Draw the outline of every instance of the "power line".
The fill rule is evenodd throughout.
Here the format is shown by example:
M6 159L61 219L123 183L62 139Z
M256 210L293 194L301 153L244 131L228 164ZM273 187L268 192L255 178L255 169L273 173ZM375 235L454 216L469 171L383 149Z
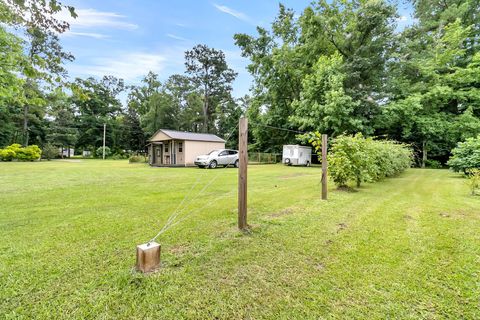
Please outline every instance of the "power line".
M181 202L176 208L170 215L167 221L157 234L148 243L154 242L161 234L165 232L172 227L183 221L192 214L209 205L214 202L210 202L205 206L201 207L200 209L194 210L184 213L185 209L187 209L189 204L204 194L204 191L218 178L221 173L221 171L216 174L201 190L197 192L195 196L187 201L186 200L194 189L198 184L201 178L206 175L207 170L203 175L199 176L196 181L185 195ZM238 126L238 122L234 128L229 134L225 140L225 144L232 137ZM236 158L232 158L230 162L223 168L225 168L232 164L234 159ZM224 197L232 192L228 192L220 197ZM177 220L177 218L183 214L185 215Z
M278 127L269 125L259 124L261 123L257 123L253 125L256 126L258 126L270 128L275 129L286 131L302 134L309 133L307 132L301 131L289 129Z

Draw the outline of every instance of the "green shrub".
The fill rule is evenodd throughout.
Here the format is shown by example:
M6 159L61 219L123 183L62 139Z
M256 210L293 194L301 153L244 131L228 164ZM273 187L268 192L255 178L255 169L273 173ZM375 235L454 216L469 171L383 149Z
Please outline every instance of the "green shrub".
M395 175L410 167L412 159L412 150L405 145L386 140L378 141L371 138L364 138L362 134L357 134L353 136L342 135L336 138L331 145L328 156L329 168L329 172L335 184L339 187L345 187L349 182L354 181L358 187L364 182L371 182ZM319 155L321 154L321 141L319 132L310 136L310 141Z
M147 160L145 156L135 155L134 155L129 158L129 163L134 163L147 162Z
M45 159L50 160L56 158L59 154L59 152L58 147L56 147L53 145L49 143L50 144L46 144L43 149L42 156Z
M101 158L103 157L103 147L98 147L100 148L97 148L95 153L96 157ZM110 155L111 153L111 149L109 147L105 147L105 157L111 156Z
M441 169L442 167L442 165L440 161L434 160L430 160L430 159L425 161L425 165L427 168L436 169Z
M469 138L464 142L458 143L457 147L452 150L452 155L447 163L450 167L450 168L456 172L460 172L467 173L467 171L471 169L480 168L480 135L475 138Z
M468 170L467 171L468 185L469 185L471 192L472 196L476 194L476 190L480 188L480 169L470 169Z
M7 148L5 149L0 149L0 159L3 161L11 161L16 158L16 152L13 150Z
M3 161L10 161L14 160L27 161L32 161L40 159L42 151L39 147L35 145L31 145L27 147L23 148L20 144L13 144L0 151L0 156Z
M39 160L41 156L42 152L42 150L36 145L30 145L30 146L23 148L22 148L18 151L16 156L18 160L23 161L30 161Z

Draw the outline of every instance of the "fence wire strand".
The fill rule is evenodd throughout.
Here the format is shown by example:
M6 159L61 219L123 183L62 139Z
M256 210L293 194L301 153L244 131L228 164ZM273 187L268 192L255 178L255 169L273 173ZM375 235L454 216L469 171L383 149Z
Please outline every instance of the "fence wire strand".
M199 176L196 181L185 195L180 203L170 215L164 225L160 230L147 244L154 242L159 236L174 226L183 221L193 213L190 211L185 214L177 220L178 217L181 216L188 207L188 205L201 196L209 186L211 186L221 173L221 171L216 174L201 190L196 193L194 197L187 200L192 192L202 179L207 174L207 170L205 173ZM235 127L225 139L225 143L227 143L237 129L238 127L238 122ZM228 164L224 167L226 168L233 163L234 158L232 158ZM200 210L204 207L200 207L202 208L195 210L195 212ZM227 192L228 195L232 192ZM208 205L212 203L207 202Z

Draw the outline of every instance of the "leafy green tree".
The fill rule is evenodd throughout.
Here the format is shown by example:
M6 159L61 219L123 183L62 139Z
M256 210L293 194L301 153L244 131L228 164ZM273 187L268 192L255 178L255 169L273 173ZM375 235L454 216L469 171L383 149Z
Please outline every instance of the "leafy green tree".
M42 152L42 156L43 158L48 160L49 161L57 157L59 153L58 147L55 146L49 143L48 143L43 147Z
M395 6L386 1L336 1L328 2L323 0L313 7L315 14L302 25L306 40L313 42L327 43L323 51L327 51L332 47L343 57L344 65L344 71L347 77L343 80L345 93L358 103L355 109L354 116L363 122L363 132L367 134L373 134L372 120L380 113L380 103L384 98L383 92L386 64L390 56L390 47L395 28L395 20L397 15Z
M211 48L205 45L198 45L193 48L185 52L185 61L186 71L192 81L201 93L203 98L203 123L202 132L213 132L214 124L214 119L213 115L218 104L225 100L229 100L232 88L231 85L237 75L233 70L229 68L226 62L224 52Z
M146 140L145 134L141 126L140 118L136 110L132 108L128 108L123 120L125 131L125 141L124 146L125 144L126 149L136 152L145 150Z
M313 72L305 77L303 84L303 88L300 99L293 104L294 108L294 115L290 117L291 121L299 126L300 130L318 130L331 136L335 136L345 133L350 133L361 132L363 128L363 124L361 118L355 116L355 110L359 103L346 94L344 88L344 83L347 77L343 69L343 60L340 54L336 53L331 56L321 56L313 68Z
M63 150L66 149L68 150L68 157L70 157L70 148L75 145L78 139L78 131L75 127L75 120L73 112L67 108L62 108L56 112L54 120L50 124L49 132L46 137L46 140L53 145L61 148L63 158Z
M76 120L79 133L79 137L76 145L81 148L97 147L102 145L103 141L103 125L106 124L108 129L106 136L107 145L113 148L118 148L114 143L114 134L120 131L119 123L114 119L122 114L121 110L122 106L118 96L124 89L124 83L122 79L118 79L112 76L105 76L102 80L98 80L91 78L83 79L77 78L72 86L72 93L71 102L77 114Z
M161 83L158 79L158 75L150 71L142 80L142 85L138 86L129 86L130 91L128 96L128 100L127 104L129 109L135 110L140 117L148 113L149 111L148 101L152 95L159 91Z
M280 4L278 16L272 24L272 31L257 26L258 37L238 33L234 37L236 45L242 50L242 56L250 59L250 64L246 67L253 77L252 96L247 113L251 129L251 135L254 140L251 149L270 152L280 152L282 144L294 142L297 128L289 122L289 116L293 114L292 103L300 97L301 86L303 77L308 71L310 66L314 63L314 59L304 47L299 44L300 32L300 27L293 11ZM283 130L273 129L274 126Z
M225 147L235 149L238 147L238 130L237 130L239 118L243 115L246 106L241 104L242 100L239 104L235 101L231 100L221 104L217 108L217 112L218 116L217 125L218 134L228 140Z
M204 118L203 113L203 99L200 91L188 76L176 74L169 77L165 84L165 92L172 96L174 102L178 107L178 129L187 131L200 132L202 127Z
M467 38L472 37L472 29L468 27L463 27L460 20L456 20L440 29L425 35L416 33L416 27L405 31L404 43L396 56L397 61L392 67L392 77L390 83L391 101L384 109L384 125L387 129L383 131L393 138L412 143L421 155L421 164L423 168L428 158L427 154L440 159L445 159L457 141L476 133L475 119L479 114L479 93L478 88L480 72L477 54L469 58L467 49L464 45ZM462 127L473 132L458 131ZM463 64L470 59L469 64Z
M178 124L177 115L178 105L176 105L173 97L166 92L162 91L163 92L156 92L148 99L147 104L149 110L147 114L142 117L142 124L146 134L149 136L153 135L155 132L161 128L168 129L178 129Z
M282 144L294 142L296 131L306 129L318 129L321 125L322 131L339 133L345 130L355 131L360 130L368 135L374 132L374 121L380 112L380 104L384 99L384 91L385 65L389 58L390 46L395 27L394 22L396 15L395 7L384 1L357 1L353 2L339 1L321 1L316 4L307 7L297 20L293 11L281 5L278 16L272 24L271 31L258 27L258 37L241 34L235 34L236 44L242 49L242 55L250 59L252 63L247 67L255 81L251 106L249 113L254 127L278 127L284 129L273 136L271 130L254 129L253 133L257 141L256 147L263 150L279 150ZM335 79L329 79L328 75L335 75Z
M466 141L458 143L458 145L452 151L452 155L447 163L451 169L457 172L461 172L466 173L472 169L480 169L480 135L475 138L470 138L466 139Z
M26 1L6 0L0 4L0 21L9 25L23 30L25 38L24 45L27 61L25 65L23 74L26 78L23 84L22 99L18 99L17 103L22 104L23 110L23 122L22 126L23 144L28 146L30 134L30 119L35 116L39 108L46 106L43 100L44 96L38 89L39 85L54 84L61 83L61 77L67 74L61 63L74 59L70 53L64 52L59 42L58 34L68 30L69 24L56 18L55 14L64 9L68 10L72 16L77 17L73 7L62 5L59 1L53 0Z

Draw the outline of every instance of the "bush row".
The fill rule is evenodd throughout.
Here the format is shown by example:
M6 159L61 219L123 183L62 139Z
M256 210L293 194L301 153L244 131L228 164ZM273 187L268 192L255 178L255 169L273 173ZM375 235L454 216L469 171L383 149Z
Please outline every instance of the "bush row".
M40 159L41 153L42 155L42 150L36 145L31 145L27 147L23 147L19 144L13 144L3 149L0 149L0 160L5 161L10 161L14 160L23 161L32 161Z
M371 182L396 175L400 173L411 166L413 155L412 150L406 145L389 140L374 140L371 138L366 138L361 134L357 134L353 136L342 135L335 138L332 143L328 155L329 173L337 187L346 187L349 182L355 182L358 188L363 182ZM310 140L318 153L321 154L321 145L320 134L316 133Z

